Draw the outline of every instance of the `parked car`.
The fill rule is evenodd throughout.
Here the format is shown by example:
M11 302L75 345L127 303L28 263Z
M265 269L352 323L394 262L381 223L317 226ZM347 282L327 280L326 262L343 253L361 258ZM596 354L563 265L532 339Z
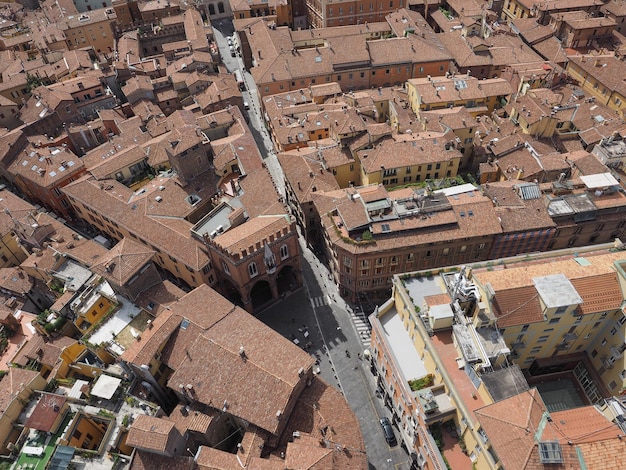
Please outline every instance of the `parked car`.
M397 441L391 423L387 417L380 418L380 423L386 440L389 446L394 447L397 445Z

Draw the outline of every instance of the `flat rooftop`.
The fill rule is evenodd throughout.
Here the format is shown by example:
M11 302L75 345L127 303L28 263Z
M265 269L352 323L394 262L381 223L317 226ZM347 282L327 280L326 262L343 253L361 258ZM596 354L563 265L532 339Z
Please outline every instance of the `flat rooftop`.
M70 260L67 260L57 269L54 275L65 282L65 287L69 290L76 291L82 287L94 274L89 269L85 268L77 263Z
M486 405L478 393L476 388L471 381L463 368L459 369L459 364L457 361L460 355L454 344L452 336L452 330L437 331L431 339L431 344L437 353L450 379L449 386L454 388L465 406L475 419L473 414L475 410Z
M472 413L485 404L463 368L459 369L460 363L456 360L461 358L461 354L454 345L452 329L437 331L431 338L431 344L443 364L450 379L450 387L454 388L468 410ZM439 276L406 279L404 282L405 288L413 300L414 305L422 307L425 296L447 293L444 280Z
M405 381L422 378L426 376L428 372L409 335L394 306L379 319L386 342L394 357L395 362L399 367Z
M224 202L219 205L194 225L191 229L191 231L197 238L202 239L205 234L209 235L214 232L220 233L229 229L231 225L230 215L236 210L243 207L243 206L238 196L226 202Z
M551 308L566 307L572 305L579 305L583 303L583 300L569 279L563 273L537 277L533 278L534 285L541 299L547 308Z

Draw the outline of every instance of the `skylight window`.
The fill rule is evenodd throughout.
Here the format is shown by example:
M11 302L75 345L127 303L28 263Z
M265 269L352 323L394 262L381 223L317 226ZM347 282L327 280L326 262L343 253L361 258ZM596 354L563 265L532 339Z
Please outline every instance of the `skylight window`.
M180 325L180 329L185 330L186 330L190 323L191 322L187 319L183 319Z
M454 79L455 87L458 90L466 89L467 88L467 84L465 80L461 79Z
M563 461L562 453L560 444L556 441L545 441L539 443L540 462L544 464L555 463L562 463Z

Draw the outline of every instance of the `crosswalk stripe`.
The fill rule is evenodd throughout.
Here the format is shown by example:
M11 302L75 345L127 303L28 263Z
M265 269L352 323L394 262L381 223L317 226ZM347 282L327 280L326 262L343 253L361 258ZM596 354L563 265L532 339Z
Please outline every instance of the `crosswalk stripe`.
M311 298L310 301L313 308L318 308L323 306L327 304L324 296L317 296L319 297Z
M359 335L359 338L363 346L366 348L370 347L371 343L371 335L370 330L369 323L364 315L360 315L355 312L351 312L351 316L356 329Z

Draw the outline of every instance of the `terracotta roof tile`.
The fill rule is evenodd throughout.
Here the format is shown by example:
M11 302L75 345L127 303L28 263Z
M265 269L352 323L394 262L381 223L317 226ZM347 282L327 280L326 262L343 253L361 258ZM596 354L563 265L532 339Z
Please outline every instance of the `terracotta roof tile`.
M160 315L167 307L185 295L185 292L169 281L166 280L141 292L135 302L139 306L149 312L156 317Z
M449 78L443 77L429 78L421 78L409 79L408 83L415 88L420 99L422 106L442 103L473 100L476 101L482 101L489 97L510 95L513 91L509 82L502 78L495 78L482 80L469 76L457 76Z
M127 238L123 238L120 242L115 245L108 253L91 266L92 271L101 275L115 284L119 286L123 286L149 262L150 262L156 253L155 251L148 248L143 244L139 243Z
M82 159L87 167L88 171L98 179L113 178L115 173L147 159L145 152L142 147L135 145L131 146L120 151L107 149L105 144L91 151Z
M218 246L232 254L240 255L245 250L254 247L256 252L256 244L266 239L271 235L275 235L282 232L290 227L291 223L285 215L261 216L249 220L244 224L232 228L214 238L213 242Z
M296 404L279 443L279 450L286 447L285 456L290 468L295 468L297 462L307 463L299 468L312 469L322 468L337 469L367 469L367 459L364 440L359 430L359 422L355 414L338 391L322 380L315 376L310 386L304 389ZM335 452L335 443L350 451L348 452ZM301 438L292 438L294 431L301 432ZM324 431L325 427L332 428L332 432L328 430Z
M171 179L154 179L144 190L139 196L115 180L96 181L93 177L85 177L78 180L64 187L64 191L73 198L121 225L147 242L179 259L195 270L199 270L208 263L208 256L199 242L188 235L183 237L179 231L171 230L157 219L161 216L177 216L181 218L194 209L185 200L187 193ZM161 202L154 202L154 191L161 197ZM158 186L164 186L166 190L160 191ZM188 223L189 229L193 225Z
M130 428L126 440L126 444L133 447L146 450L151 450L157 452L164 452L167 448L170 440L172 436L172 432L175 428L174 422L161 418L140 414L135 419Z
M544 321L543 312L538 293L534 287L529 286L513 289L499 290L493 300L493 306L499 327L504 328L509 326L526 324Z
M65 348L76 343L76 340L65 336L61 336L53 340L46 341L41 335L35 335L21 348L13 359L13 362L25 367L29 361L34 360L51 368L60 361L60 357Z
M273 433L278 429L282 419L276 417L277 410L285 411L294 388L300 379L298 371L302 368L305 372L311 368L313 362L310 356L288 340L279 337L271 330L239 308L235 309L220 320L207 324L207 330L192 344L185 345L185 358L169 380L173 384L192 384L196 401L221 408L225 400L229 412ZM204 305L222 297L206 286L204 294ZM259 398L259 393L274 398L270 401ZM240 349L243 345L245 357L241 358ZM248 387L249 383L254 383L255 387ZM208 377L204 371L209 371Z
M184 456L168 457L150 452L137 450L135 453L132 461L130 465L131 470L192 470L197 468L192 456Z
M372 149L358 151L357 154L364 172L368 174L380 172L382 166L387 169L406 167L412 165L418 165L451 161L455 159L460 159L462 155L456 148L446 149L447 139L438 138L431 138L417 139L405 141L397 141L392 138L381 139Z
M547 410L537 390L532 389L528 391L477 410L474 412L481 426L486 433L500 460L507 470L523 470L535 445L535 436L533 430L537 429L543 413Z
M626 76L626 64L617 58L613 57L583 58L573 56L569 58L572 63L579 67L611 92L619 92L622 96L626 96L626 82L623 81L622 77Z
M120 359L126 362L139 366L150 363L156 353L170 337L173 331L178 328L183 318L173 314L170 310L166 310L153 321L153 327L144 331L141 336L141 341L135 341L130 347L125 350Z
M495 292L494 303L494 311L501 327L544 321L538 294L534 285L533 279L555 273L562 273L569 279L583 300L580 310L582 314L594 313L619 308L623 300L623 296L613 262L621 258L618 252L607 254L591 254L584 257L589 263L580 264L573 259L556 259L530 264L526 264L492 272L482 270L473 272L474 278L483 286L490 283Z
M191 407L180 404L178 404L167 418L174 423L174 424L182 436L189 431L196 432L202 434L206 434L214 417L217 412L213 411L208 414Z
M622 304L624 299L617 273L613 272L594 276L578 278L571 281L576 290L582 298L584 302L581 306L581 313L586 314L618 309Z
M0 288L5 290L7 292L16 293L23 296L32 290L34 283L32 278L23 272L24 271L19 267L0 268Z
M24 426L33 429L45 432L55 432L56 430L52 428L53 425L58 418L67 400L66 396L57 395L49 393L42 393L40 398Z
M13 367L9 367L8 372L0 381L0 415L4 415L11 403L24 388L31 389L31 384L36 378L40 376L39 372Z
M330 171L324 171L324 166L322 162L318 160L319 149L305 147L301 149L284 152L278 155L278 158L286 178L290 183L297 197L300 204L311 201L311 193L319 191L324 192L332 190L339 189L336 179Z

